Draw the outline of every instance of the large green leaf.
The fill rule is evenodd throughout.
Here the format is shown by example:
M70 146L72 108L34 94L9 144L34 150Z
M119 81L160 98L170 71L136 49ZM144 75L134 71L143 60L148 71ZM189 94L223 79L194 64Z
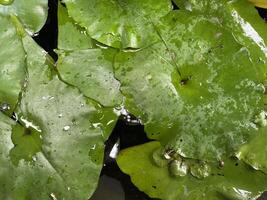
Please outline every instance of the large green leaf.
M18 116L21 126L11 121L2 115L0 122L1 136L0 195L1 199L47 199L51 198L64 199L86 199L91 196L96 187L102 166L104 146L104 142L117 117L111 109L105 109L85 97L76 89L63 83L57 76L54 71L50 69L43 50L34 43L30 37L26 36L23 39L24 48L27 54L27 83L23 90L21 101L17 110Z
M262 50L266 53L267 32L266 28L266 24L264 20L260 17L257 11L254 7L249 1L245 0L230 1L226 0L204 0L200 2L193 0L174 0L181 9L185 9L190 11L194 13L197 12L207 16L220 16L219 20L224 27L230 29L237 40L241 44L246 46L251 45L252 40L256 45L260 46Z
M7 16L12 15L16 15L25 27L27 31L31 34L37 32L41 29L45 22L47 18L48 4L48 0L0 0L0 15L5 15Z
M90 37L88 37L86 30L78 25L79 24L75 24L75 21L68 15L67 10L66 8L59 3L58 8L58 49L71 50L77 50L92 48L92 42Z
M68 52L61 52L57 66L57 68L63 80L70 84L78 87L86 96L91 98L97 101L102 105L110 107L120 105L122 98L120 91L120 84L114 77L113 68L112 64L115 51L111 49L107 50L95 49L87 49L89 50L84 50Z
M18 98L22 87L25 75L25 55L23 47L21 41L20 37L19 30L16 29L15 24L15 18L7 16L2 16L0 19L0 27L1 25L0 34L0 38L2 51L1 49L0 54L0 110L3 111L8 111L8 110L12 111L17 103Z
M258 170L260 170L267 174L267 142L266 137L267 139L267 133L266 129L263 129L260 134L253 138L250 142L243 145L237 153L237 157L250 165L255 169Z
M204 14L182 10L175 12L171 12L158 23L157 27L158 33L162 41L135 53L120 53L115 60L115 68L116 76L121 83L121 89L126 98L126 108L132 113L141 118L145 126L150 138L160 140L163 144L187 157L205 160L222 159L231 155L237 150L239 146L249 140L261 126L257 119L265 109L264 100L266 73L266 53L261 45L257 43L245 34L240 34L239 38L233 37L233 33L239 32L240 24L224 26L218 16L208 16ZM242 38L244 43L239 43Z
M146 46L158 40L157 34L154 29L154 23L158 21L159 18L167 14L172 9L170 0L130 0L116 1L104 0L64 0L67 6L68 10L70 16L83 27L85 27L92 38L107 45L120 48L138 48Z
M256 199L267 187L267 182L266 175L260 172L258 172L241 162L239 162L235 159L229 159L225 160L223 168L219 168L216 163L210 163L211 168L209 177L201 179L196 178L189 174L183 177L173 176L170 172L171 170L169 164L165 166L159 167L154 164L153 155L161 146L158 142L151 142L146 144L124 150L120 154L117 161L121 169L126 173L130 175L132 181L138 188L154 198L159 198L163 200L217 200L222 199L237 200L243 200ZM192 168L189 169L192 174Z

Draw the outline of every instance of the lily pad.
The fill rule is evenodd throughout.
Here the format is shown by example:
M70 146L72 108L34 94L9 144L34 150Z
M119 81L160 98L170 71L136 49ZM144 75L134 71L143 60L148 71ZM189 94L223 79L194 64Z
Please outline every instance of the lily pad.
M217 17L220 16L220 18L218 19L223 26L233 32L233 34L238 42L244 46L256 44L260 47L262 51L266 54L266 48L267 36L266 23L259 15L253 4L246 0L245 1L239 0L235 1L219 0L204 0L200 2L193 0L174 0L181 9L190 11L192 13L200 13L206 16L213 16ZM253 2L261 2L256 0L250 0ZM250 42L253 41L253 43Z
M106 0L64 0L68 10L69 15L79 24L83 27L85 27L90 36L94 39L106 45L119 48L138 48L148 46L159 39L154 29L154 23L158 21L163 16L170 12L172 9L171 1L167 0L145 0L147 1L137 0L112 1Z
M91 39L88 35L85 28L80 27L68 14L67 10L60 2L58 5L58 49L71 50L78 50L92 48L92 43Z
M142 191L143 191L153 198L159 198L163 200L174 200L178 199L185 200L212 200L216 199L243 200L256 199L266 188L267 183L266 175L260 172L254 170L245 164L234 159L229 159L225 160L224 166L221 168L211 163L211 175L203 179L199 179L194 177L189 174L183 177L179 176L175 177L171 175L168 166L159 167L154 164L152 158L152 154L161 146L159 142L152 142L142 145L130 148L122 151L117 159L118 164L124 173L129 174L133 183Z
M57 66L57 68L62 79L68 83L75 86L80 89L83 94L88 97L100 103L101 105L109 107L119 106L122 101L122 96L120 93L120 83L115 79L112 64L114 55L117 52L111 49L106 50L96 49L87 49L89 50L84 50L68 52L61 52Z
M48 4L48 0L0 0L0 15L8 16L13 15L17 16L24 26L28 33L32 34L39 31L43 26L45 23L47 18Z
M15 19L8 16L2 16L0 19L0 27L1 25L0 33L0 38L2 51L1 49L0 54L0 111L10 112L9 113L13 111L17 103L18 99L23 83L26 71L25 62L25 55L23 47L21 41L20 35L17 30L15 24Z
M116 121L117 117L111 109L104 109L99 105L84 96L75 88L66 84L60 80L55 72L49 66L49 62L46 58L46 53L28 36L23 37L23 43L27 56L27 83L23 89L21 101L17 110L18 120L21 125L15 123L1 114L0 127L1 125L1 164L0 169L1 199L47 199L51 198L62 199L88 199L92 194L96 187L102 166L104 150L104 141L108 135L106 132L111 121Z
M242 45L234 36L229 27L224 27L217 16L212 17L199 13L183 10L179 10L170 13L159 22L156 28L162 41L137 52L122 52L117 55L115 61L115 73L117 78L121 83L121 91L126 97L126 109L140 118L144 124L149 137L161 141L163 145L167 146L185 157L203 160L219 160L233 155L235 150L257 133L259 126L255 123L256 119L265 108L264 104L266 72L266 54L257 44L245 35L239 36L247 40Z
M263 171L263 172L267 174L267 141L266 143L267 134L266 129L263 129L261 132L248 143L244 144L236 154L237 154L237 157L253 167L254 169Z

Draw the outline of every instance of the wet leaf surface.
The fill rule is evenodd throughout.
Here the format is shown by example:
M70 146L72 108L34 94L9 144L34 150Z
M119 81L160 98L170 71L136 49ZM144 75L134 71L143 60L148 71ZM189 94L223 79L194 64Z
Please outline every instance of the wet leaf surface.
M84 50L68 52L61 52L58 60L57 68L63 80L70 84L75 86L80 89L83 94L88 97L98 102L102 105L107 107L111 107L118 106L122 103L122 96L120 93L120 83L115 79L112 65L114 56L116 51L111 49L107 50L95 49L87 49L89 50Z
M92 48L92 42L91 38L87 35L86 29L83 28L78 25L68 14L67 10L63 5L59 3L58 8L58 24L59 28L58 39L58 49L71 50L78 50Z
M102 166L104 151L104 140L108 136L106 123L113 124L117 117L114 113L112 109L102 109L101 106L95 103L81 95L78 90L60 81L55 72L49 66L49 62L46 58L46 53L37 46L30 37L26 36L23 39L24 48L27 55L27 83L23 90L22 97L17 111L19 120L24 128L1 115L1 131L4 137L1 137L2 142L1 179L2 183L1 191L2 199L15 199L19 198L26 199L48 199L51 195L59 199L63 198L68 199L85 199L92 195L97 185L99 176ZM29 131L29 127L35 129L35 131ZM41 131L40 135L36 135L36 131Z
M138 48L146 46L158 40L156 32L155 33L153 23L158 21L159 18L170 12L172 8L170 0L159 0L155 1L151 0L143 1L141 0L127 1L92 0L88 1L88 0L66 0L62 1L66 4L70 16L83 27L85 27L91 37L96 40L106 45L107 45L119 48Z
M195 14L188 11L179 11L171 13L165 17L157 28L162 41L137 52L119 53L115 60L115 70L116 76L121 83L121 89L126 98L126 108L136 116L140 117L145 126L150 138L159 140L165 145L186 157L204 160L219 160L232 155L239 146L249 140L253 135L257 134L257 130L262 124L255 122L265 108L264 104L266 72L265 66L266 54L257 43L250 41L243 35L244 41L242 45L233 35L229 28L223 27L217 18L212 18L199 14Z
M122 171L130 175L133 183L137 185L138 188L151 196L149 197L164 199L164 200L185 199L211 200L216 199L253 199L259 196L261 192L266 189L266 175L258 171L254 170L247 165L234 159L226 159L223 168L218 168L218 165L210 163L212 175L203 179L199 179L189 175L182 177L175 177L171 175L168 166L163 167L159 167L154 164L152 157L152 155L161 145L157 142L151 142L138 146L126 149L121 152L117 160L118 163Z
M1 0L0 3L0 15L8 16L12 15L16 15L19 18L26 29L31 35L40 30L45 23L47 16L48 4L48 0Z
M23 47L19 36L16 28L14 22L11 17L6 16L0 18L0 23L1 27L0 32L0 38L2 51L0 51L0 67L1 65L0 72L0 110L5 112L9 112L9 113L13 111L17 103L18 99L24 80L26 68L25 65L25 55Z

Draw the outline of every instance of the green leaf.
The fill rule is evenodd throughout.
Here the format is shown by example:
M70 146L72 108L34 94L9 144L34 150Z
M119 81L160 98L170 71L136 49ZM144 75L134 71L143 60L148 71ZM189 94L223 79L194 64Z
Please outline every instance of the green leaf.
M248 143L244 144L239 150L237 153L237 157L253 167L254 169L263 171L263 172L267 174L267 142L266 144L267 134L266 129L263 129L261 132Z
M246 42L240 44L229 27L222 26L219 17L212 17L199 13L194 13L184 10L176 12L171 12L158 23L157 30L162 41L135 53L123 52L117 55L115 61L115 73L117 78L121 83L121 91L126 97L126 109L142 119L150 138L159 140L164 145L174 150L183 156L203 160L219 160L232 155L238 147L249 140L253 135L257 134L257 129L261 127L254 120L265 110L264 97L266 74L266 54L257 43L244 34L239 36Z
M96 49L89 49L87 50L73 51L69 53L61 52L57 66L60 75L64 81L79 88L84 95L98 102L104 106L112 107L120 105L122 98L120 91L120 84L114 77L113 68L112 64L115 51L111 49L106 50Z
M207 16L221 16L220 21L224 27L232 31L234 35L240 44L244 44L246 46L251 45L251 40L263 49L266 54L266 50L267 35L266 22L259 16L258 12L251 3L247 0L228 1L226 0L204 0L200 2L195 0L174 0L178 6L182 9L188 10L194 13L200 13Z
M20 127L1 115L0 130L1 135L0 186L0 199L47 199L52 198L63 199L88 199L92 194L97 186L98 180L102 166L104 149L104 140L108 135L107 131L111 128L106 124L115 121L117 117L112 111L112 109L104 109L97 104L86 98L76 89L63 83L49 66L45 56L45 52L26 35L23 39L24 48L27 54L27 83L23 91L21 101L17 110L19 121L25 127Z
M158 21L163 16L171 11L171 1L167 0L145 0L147 1L137 0L112 1L106 0L64 0L67 6L69 14L73 19L83 27L85 27L91 37L96 40L107 45L119 48L139 48L151 44L159 39L154 29L154 23Z
M170 165L159 167L154 164L152 157L153 153L162 147L158 142L151 142L143 145L130 148L122 151L117 159L118 164L124 173L129 174L133 183L142 191L143 191L153 198L159 198L163 200L174 200L178 199L183 200L212 200L217 199L242 200L255 199L267 188L267 182L266 175L260 172L258 172L241 162L239 162L235 159L226 159L222 168L218 168L217 163L209 163L211 167L210 176L202 179L195 178L189 174L183 177L177 176L176 177L171 174L169 169Z
M12 127L12 133L11 138L14 145L14 147L10 150L9 155L14 165L18 166L20 160L24 159L26 161L32 161L32 160L35 155L36 154L41 151L42 139L41 140L42 137L39 132L41 130L36 130L32 127L26 128L19 124L17 124ZM26 120L24 119L22 118L22 120Z
M0 34L1 47L0 56L0 110L3 111L11 112L13 111L18 100L19 94L21 90L25 75L25 55L24 51L19 34L16 29L14 25L15 21L10 17L6 16L2 16L0 19L0 27L1 25Z
M29 33L32 34L39 31L45 23L45 22L47 18L48 4L48 0L1 0L0 3L0 15L8 16L13 15L17 16L21 22Z
M87 34L86 30L75 23L75 21L68 15L67 10L66 8L59 3L58 8L58 36L58 49L71 50L78 50L92 48L92 43L91 39Z

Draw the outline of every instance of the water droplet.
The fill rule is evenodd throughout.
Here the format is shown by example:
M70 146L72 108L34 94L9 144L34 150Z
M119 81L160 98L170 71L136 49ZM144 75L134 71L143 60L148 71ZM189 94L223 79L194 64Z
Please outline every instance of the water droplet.
M52 199L53 200L57 200L57 199L54 193L51 193L50 196Z
M4 5L8 5L12 4L14 0L0 0L0 4Z
M192 175L193 176L197 178L202 179L209 176L211 170L210 166L204 163L198 163L200 164L195 164L191 166L190 167L190 172Z
M170 156L174 153L174 150L167 150L164 154L164 158L168 160L169 160L173 157Z
M68 126L64 126L63 129L64 131L68 131L70 128L70 126L66 125Z
M267 125L267 121L266 116L267 118L267 112L265 111L263 111L256 117L255 122L255 123L261 127L265 127Z
M50 100L54 99L54 97L52 96L47 95L49 96L42 96L42 99L45 100Z
M150 75L149 73L146 77L147 82L148 81L152 79L151 73Z
M109 120L111 121L108 121L106 125L108 126L113 123L114 123L114 120Z
M101 123L94 123L92 124L94 128L96 128L101 127Z
M32 159L35 163L37 160L38 159L34 156L33 155Z
M170 165L169 168L170 171L172 175L177 176L185 176L187 174L188 168L187 164L179 160L173 160Z
M220 168L224 167L224 162L225 161L221 160L219 162L219 167L222 167Z
M42 131L39 126L38 126L34 124L32 124L34 123L30 121L22 116L21 118L20 116L20 121L23 122L24 126L27 128L32 128L38 132L42 132Z
M120 144L120 139L118 139L116 143L114 145L111 151L110 152L109 157L114 158L112 159L116 159L119 152Z
M63 114L59 114L58 117L61 118L62 118Z
M6 111L10 110L10 105L7 103L2 103L0 106L0 111Z
M33 37L35 37L39 35L39 32L35 33L34 32Z

